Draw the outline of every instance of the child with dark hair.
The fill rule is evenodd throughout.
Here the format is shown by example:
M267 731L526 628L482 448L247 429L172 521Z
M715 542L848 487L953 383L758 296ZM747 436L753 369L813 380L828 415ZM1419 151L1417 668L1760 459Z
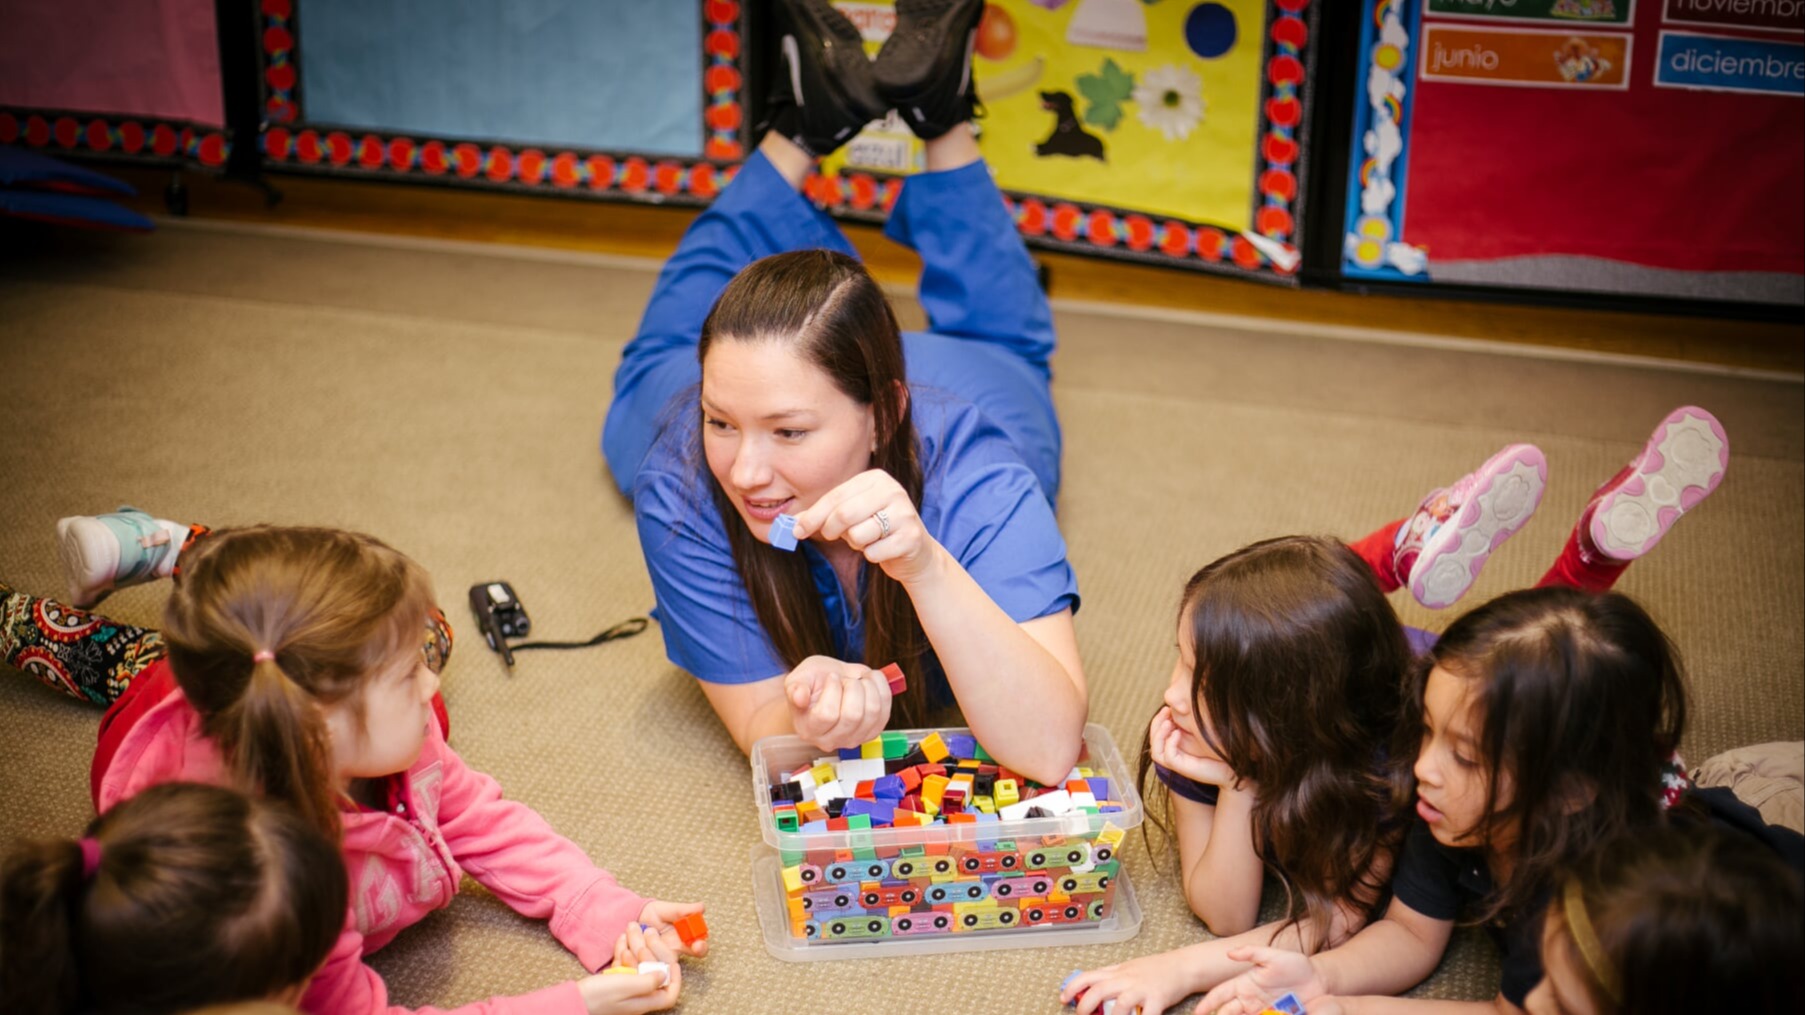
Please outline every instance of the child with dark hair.
M1412 658L1401 624L1359 558L1334 540L1293 536L1258 542L1211 563L1193 576L1184 589L1178 632L1179 661L1143 747L1139 774L1151 800L1167 799L1178 827L1182 882L1187 901L1213 932L1226 937L1252 929L1259 907L1263 867L1274 872L1289 893L1288 921L1308 920L1304 939L1338 939L1361 924L1381 899L1390 858L1403 826L1388 816L1390 789L1383 764L1386 743L1399 718L1401 678Z
M1565 875L1542 924L1541 949L1544 977L1524 1003L1529 1015L1680 1015L1731 1008L1767 1013L1805 1010L1805 891L1799 874L1753 838L1712 828L1671 828L1625 835L1594 850Z
M294 1003L337 941L347 908L347 877L334 842L286 807L223 788L190 783L165 783L117 805L92 821L80 840L56 839L25 843L6 858L0 880L0 1010L19 1015L66 1013L161 1015L219 1003L262 1000Z

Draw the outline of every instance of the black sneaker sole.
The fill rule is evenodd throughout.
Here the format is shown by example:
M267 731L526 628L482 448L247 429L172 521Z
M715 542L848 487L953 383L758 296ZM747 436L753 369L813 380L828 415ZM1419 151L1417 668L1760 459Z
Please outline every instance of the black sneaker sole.
M879 93L924 137L936 136L971 117L975 100L970 71L975 38L985 5L979 0L898 0L896 27L873 64L872 75Z
M815 115L824 101L845 117L862 123L881 117L889 107L876 90L862 37L855 25L826 0L781 0L777 4L781 59L779 69L781 94L808 114L807 119L821 123Z

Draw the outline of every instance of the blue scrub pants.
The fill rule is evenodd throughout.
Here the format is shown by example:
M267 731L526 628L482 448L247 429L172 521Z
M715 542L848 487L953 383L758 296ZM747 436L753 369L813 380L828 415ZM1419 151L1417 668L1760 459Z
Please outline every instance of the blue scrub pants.
M909 177L886 225L886 236L918 252L924 265L918 293L932 330L902 334L906 368L911 386L941 388L974 403L1007 434L1053 503L1060 481L1061 435L1050 393L1049 359L1055 347L1051 313L1033 265L984 163ZM624 349L602 435L602 449L617 484L628 496L672 398L701 381L696 349L705 317L732 276L756 259L790 250L823 248L858 256L833 221L792 187L762 154L754 154L716 201L692 224L661 272L635 337Z

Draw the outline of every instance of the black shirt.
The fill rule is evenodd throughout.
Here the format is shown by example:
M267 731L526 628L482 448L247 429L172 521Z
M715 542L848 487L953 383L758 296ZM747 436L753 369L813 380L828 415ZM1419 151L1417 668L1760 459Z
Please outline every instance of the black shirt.
M1426 822L1414 821L1406 837L1393 877L1392 891L1395 898L1422 915L1439 920L1454 921L1464 906L1480 902L1492 894L1495 886L1481 850L1447 847L1435 840ZM1519 1008L1543 975L1539 951L1542 916L1550 893L1542 890L1534 898L1532 904L1489 923L1486 928L1499 948L1502 968L1500 993Z
M1393 896L1420 914L1439 920L1455 920L1462 907L1486 899L1495 887L1480 850L1447 847L1435 840L1426 823L1418 819L1409 830L1392 881ZM1805 837L1783 827L1766 825L1757 811L1726 788L1691 788L1670 817L1678 827L1705 821L1719 828L1751 836L1769 846L1795 869L1805 869ZM1533 895L1531 904L1486 925L1500 951L1502 968L1500 994L1519 1007L1544 974L1539 951L1543 916L1552 891L1551 885Z

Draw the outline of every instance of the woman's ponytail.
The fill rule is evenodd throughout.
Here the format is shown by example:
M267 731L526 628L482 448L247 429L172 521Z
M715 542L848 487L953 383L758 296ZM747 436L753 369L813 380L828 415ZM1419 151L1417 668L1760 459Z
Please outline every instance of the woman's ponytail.
M79 1000L80 978L72 941L72 928L86 884L81 847L75 840L51 840L25 844L7 859L0 875L0 1011L22 1015L48 1015L75 1010Z

